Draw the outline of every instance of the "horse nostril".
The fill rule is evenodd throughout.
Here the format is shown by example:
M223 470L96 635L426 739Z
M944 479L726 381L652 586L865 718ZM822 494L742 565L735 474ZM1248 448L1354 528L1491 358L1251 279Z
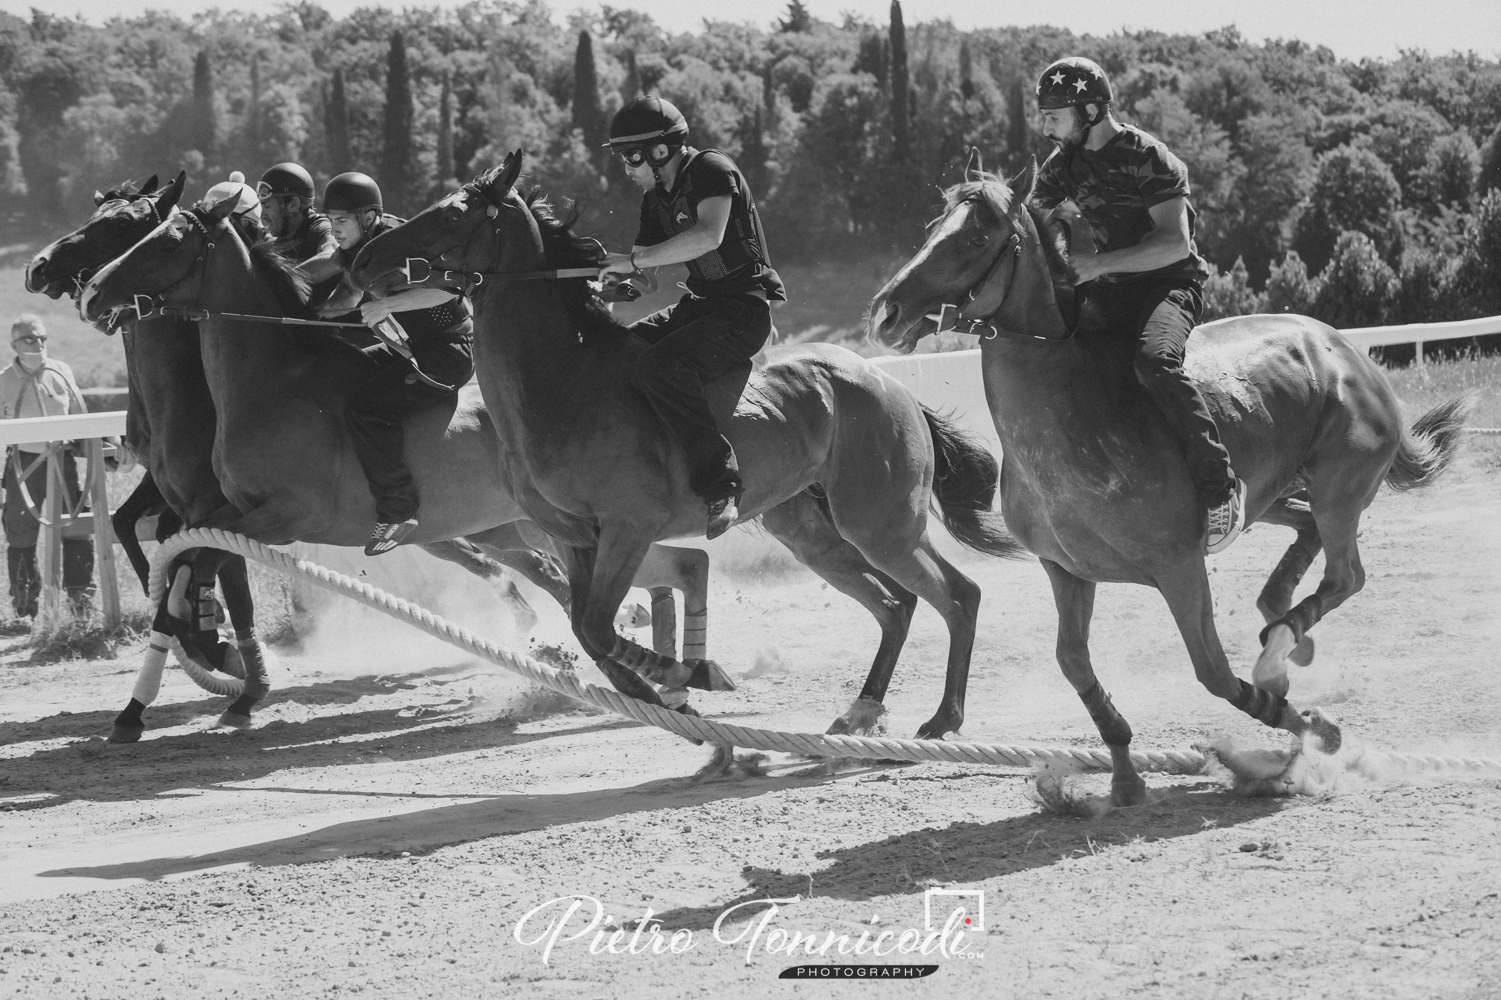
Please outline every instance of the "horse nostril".
M899 322L901 314L901 308L898 303L888 302L886 306L881 324L881 329L894 329Z

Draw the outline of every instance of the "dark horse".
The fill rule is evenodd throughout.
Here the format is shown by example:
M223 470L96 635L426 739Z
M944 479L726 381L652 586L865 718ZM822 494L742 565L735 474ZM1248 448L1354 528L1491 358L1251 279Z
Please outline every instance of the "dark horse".
M1448 465L1462 427L1465 399L1444 402L1406 431L1397 399L1380 368L1328 326L1299 316L1245 316L1205 325L1190 338L1186 367L1205 396L1239 476L1249 483L1249 519L1295 528L1297 536L1257 602L1268 622L1252 686L1233 675L1217 636L1205 563L1205 528L1181 447L1132 371L1134 343L1071 337L1058 306L1067 289L1063 246L1028 202L1036 176L1035 163L1009 185L972 167L964 182L946 191L946 212L935 224L922 250L874 297L869 314L870 333L885 344L910 351L948 309L990 325L980 351L987 396L1003 448L1001 494L1006 523L1041 561L1051 581L1059 614L1057 658L1113 752L1115 801L1128 805L1144 801L1145 788L1128 755L1131 731L1095 678L1086 643L1097 582L1128 582L1155 586L1168 601L1202 685L1268 726L1320 736L1327 750L1338 749L1340 731L1317 709L1301 714L1285 702L1287 660L1316 621L1361 589L1364 578L1356 546L1359 517L1384 482L1399 490L1426 486ZM1326 553L1325 575L1316 592L1291 608L1292 591L1322 545Z
M373 515L373 503L342 426L343 397L372 364L359 352L320 334L290 333L282 326L213 315L222 311L259 315L309 317L300 276L265 239L247 247L223 204L172 213L123 254L94 274L80 292L80 313L90 322L108 322L126 312L135 295L160 296L164 305L207 312L194 339L198 369L212 404L213 438L197 454L228 499L193 525L219 527L274 544L297 540L342 545L361 544ZM407 422L407 453L424 500L423 528L412 539L424 549L465 564L486 562L475 546L527 574L566 605L570 596L551 557L535 550L524 534L524 515L497 469L493 427L475 390L465 388L454 406L429 411ZM701 595L707 563L692 552L659 548L643 582ZM137 381L171 391L170 373L142 366ZM266 691L264 675L230 710L248 710ZM466 550L457 558L446 551L457 545ZM206 583L195 562L195 585Z
M537 196L525 200L513 190L522 160L519 151L460 191L371 242L354 262L353 279L377 292L397 285L407 257L430 259L433 267L486 276L475 293L478 375L490 412L500 425L501 459L532 518L565 546L575 635L615 686L634 697L661 704L648 679L660 683L675 706L687 711L684 688L694 671L668 657L635 655L618 641L611 624L636 568L652 541L703 532L703 504L688 490L686 461L628 376L643 344L613 319L585 282L509 281L504 274L597 264L600 248L551 216ZM986 449L922 407L906 388L845 349L821 345L773 350L765 367L746 369L708 386L711 403L740 460L747 488L739 506L830 583L860 601L880 621L883 639L859 703L835 723L835 732L864 724L885 690L919 596L936 608L950 629L948 668L941 707L919 734L936 738L960 727L980 589L944 559L928 541L927 514L932 501L955 536L981 550L1003 555L1020 551L989 510L997 467Z

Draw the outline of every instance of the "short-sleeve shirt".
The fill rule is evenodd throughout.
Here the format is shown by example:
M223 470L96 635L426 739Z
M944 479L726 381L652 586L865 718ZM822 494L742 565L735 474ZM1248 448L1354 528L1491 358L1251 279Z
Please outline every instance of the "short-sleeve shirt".
M1092 151L1079 146L1055 149L1041 167L1032 201L1047 210L1070 198L1078 207L1089 227L1098 251L1104 252L1134 247L1154 228L1149 209L1173 198L1190 196L1187 168L1161 141L1136 127L1124 124L1103 148ZM1099 280L1106 283L1130 283L1158 277L1180 275L1205 280L1209 271L1194 242L1196 212L1188 205L1190 253L1178 261L1150 272L1120 272L1102 276Z
M716 150L697 151L690 148L670 192L659 184L643 195L637 246L656 246L697 223L697 206L704 200L720 196L732 197L731 212L721 246L687 263L689 272L688 291L699 297L762 291L773 301L786 300L783 283L771 264L768 247L753 197L743 175L728 156Z
M300 263L327 252L338 246L328 218L319 212L308 212L304 216L301 224L296 232L275 241L276 248L283 250L292 260Z

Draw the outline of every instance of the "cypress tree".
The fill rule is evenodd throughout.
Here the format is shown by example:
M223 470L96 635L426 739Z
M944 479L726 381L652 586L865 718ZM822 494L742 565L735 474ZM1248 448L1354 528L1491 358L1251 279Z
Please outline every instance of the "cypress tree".
M347 104L342 69L334 70L325 109L325 127L330 172L337 174L351 169L351 161Z
M260 53L256 52L252 56L250 71L250 95L247 109L245 131L248 159L253 163L258 163L261 157L263 144L262 127Z
M642 83L634 49L626 52L626 75L621 88L622 103L628 103L642 94Z
M601 157L603 145L609 136L600 99L597 72L590 34L585 31L580 33L575 56L574 88L572 106L572 126L582 132L583 140L592 160L598 163Z
M1480 153L1480 168L1474 192L1482 199L1491 188L1501 188L1501 124L1500 123L1482 147Z
M389 49L382 151L379 180L386 206L399 215L406 211L411 181L413 102L405 42L401 31L392 32Z
M446 190L449 181L456 178L453 149L452 106L451 83L450 74L444 71L440 97L438 130L436 145L436 186L440 193Z
M905 29L899 0L893 0L890 10L890 61L891 95L890 99L891 121L895 159L900 165L908 160L910 146L909 89L909 79Z
M960 84L960 92L963 99L967 101L973 98L975 91L975 86L973 82L973 72L971 51L968 38L962 40L959 54Z
M1008 91L1008 126L1007 139L1009 160L1013 168L1019 167L1027 155L1029 143L1029 134L1026 102L1023 82L1019 78L1014 80Z
M751 115L742 121L741 136L741 153L739 162L754 198L762 199L766 197L768 151L764 140L761 108L756 108Z
M211 158L215 149L217 126L214 103L212 70L207 51L200 51L195 58L191 119L188 140L188 148L196 149L207 159Z

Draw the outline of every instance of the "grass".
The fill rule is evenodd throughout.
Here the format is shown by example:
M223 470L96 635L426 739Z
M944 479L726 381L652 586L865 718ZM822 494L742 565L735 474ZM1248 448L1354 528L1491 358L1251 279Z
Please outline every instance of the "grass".
M1501 356L1488 356L1430 362L1422 366L1412 365L1400 369L1388 370L1388 376L1401 399L1412 408L1416 415L1443 401L1463 392L1474 392L1475 405L1468 422L1473 427L1501 428Z

